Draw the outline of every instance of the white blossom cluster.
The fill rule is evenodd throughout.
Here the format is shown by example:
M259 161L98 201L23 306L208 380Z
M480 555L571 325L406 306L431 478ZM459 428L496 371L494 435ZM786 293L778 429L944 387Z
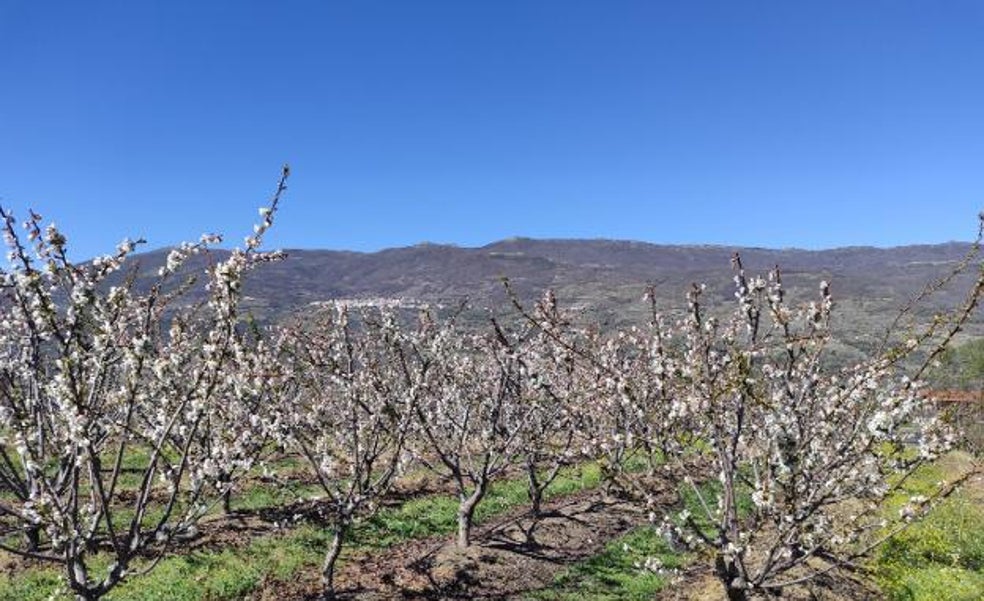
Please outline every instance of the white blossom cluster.
M698 501L701 516L685 511L664 524L678 541L716 552L716 573L736 599L755 591L776 590L861 556L881 539L873 534L885 525L880 502L895 489L901 476L947 449L952 438L934 416L924 411L919 395L921 384L906 375L906 358L947 338L928 333L906 340L865 362L842 369L831 369L826 358L833 304L827 282L819 283L819 300L795 308L786 304L779 270L766 277L749 278L735 256L736 307L727 319L712 318L700 299L704 288L696 285L688 296L689 314L668 330L654 329L644 343L633 339L634 331L622 335L616 344L642 349L662 349L642 368L623 360L623 373L633 384L633 395L622 394L614 378L610 398L643 396L636 390L661 392L653 412L642 420L652 432L636 436L669 441L660 447L664 457L684 469L696 458L705 460L715 475L715 485L707 487L687 476L683 481ZM608 445L619 445L631 428L617 427ZM751 498L751 509L742 511L739 506L742 496ZM915 504L904 507L903 517L913 517ZM646 351L637 349L631 356L642 358Z
M9 265L0 271L0 487L5 493L0 504L0 549L63 564L67 587L80 598L100 598L128 574L134 559L163 554L178 538L190 536L218 490L231 486L231 478L249 468L255 453L251 405L270 385L271 357L259 342L243 334L238 308L242 277L256 262L269 258L256 252L261 236L271 222L284 180L246 251L235 251L204 274L209 297L204 305L193 301L192 257L206 253L215 236L171 250L149 287L137 286L133 255L139 242L123 241L114 253L78 265L68 258L66 237L32 212L24 225L26 236L18 233L14 216L0 209ZM112 559L107 570L96 573L91 569L90 554L97 548L108 549ZM122 482L136 479L136 487Z

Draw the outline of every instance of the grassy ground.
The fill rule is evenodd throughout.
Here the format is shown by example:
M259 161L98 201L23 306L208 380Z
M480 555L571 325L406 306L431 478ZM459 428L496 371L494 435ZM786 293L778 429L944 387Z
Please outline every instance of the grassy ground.
M558 574L553 585L530 596L530 601L573 601L583 599L612 600L648 600L672 582L678 570L695 560L692 555L675 549L652 524L637 528L607 544L603 552L577 564ZM680 483L680 505L673 510L688 509L707 534L711 534L698 497L691 486ZM722 489L716 480L698 485L705 499L713 499ZM750 503L749 495L742 495L739 500L740 510L745 511Z
M894 601L979 601L984 599L984 482L978 479L970 482L961 490L946 500L925 519L894 537L879 550L873 561L875 579L888 598ZM954 478L968 468L970 460L966 455L954 454L941 461L918 471L906 484L906 494L899 495L888 504L886 512L896 514L909 495L928 494L934 490L938 481Z
M892 601L979 601L984 598L984 481L977 480L947 500L926 519L893 538L872 558L871 567L875 581ZM108 597L117 600L214 600L237 599L318 570L329 535L316 525L301 523L274 535L259 536L240 546L203 550L165 559L151 574L131 579ZM552 586L529 597L536 601L564 601L578 599L650 599L669 582L673 571L692 559L675 551L649 526L638 528L607 544L603 552L559 572ZM355 528L348 552L381 550L407 540L455 532L457 501L448 495L429 495L410 499L396 507L387 507ZM64 593L58 594L60 579L55 569L32 569L9 579L0 578L0 600L69 599ZM917 472L906 484L906 492L889 501L885 515L896 515L909 495L930 493L939 481L956 476L969 466L968 456L956 454ZM478 522L486 521L528 503L523 478L496 484L477 513ZM548 496L555 497L597 487L602 479L597 465L591 464L565 472L549 490ZM244 491L234 503L237 508L275 507L290 499L315 492L305 486L288 493L262 486ZM683 488L682 500L698 516L695 494Z
M667 585L676 570L684 565L688 558L674 551L663 537L651 526L642 526L607 544L603 552L560 573L551 587L533 594L528 598L538 601L574 601L584 599L611 600L648 600Z
M277 535L259 536L241 547L197 551L164 559L155 570L144 576L135 576L114 590L106 599L140 601L173 600L178 601L239 599L263 586L289 581L301 572L318 570L330 540L329 533L314 525L300 524ZM457 501L450 496L433 495L410 499L397 507L385 508L372 518L356 526L347 551L384 548L408 539L453 533L456 528ZM14 578L0 578L0 600L32 601L70 599L64 592L59 593L60 574L53 568L30 569ZM528 503L525 479L519 478L495 484L476 512L476 519L479 523ZM564 471L547 491L548 498L598 487L601 481L600 469L593 463ZM266 488L248 490L234 504L235 508L276 506L283 494ZM94 558L96 572L110 560L106 558Z
M984 601L984 480L978 478L946 500L925 519L894 537L878 550L870 563L874 580L890 601ZM668 584L668 571L685 566L692 558L674 552L652 528L641 528L609 544L604 552L561 573L552 587L530 597L539 601L565 601L577 599L649 599ZM906 482L906 491L889 500L885 509L887 516L895 516L911 495L930 494L941 480L953 479L969 469L971 458L965 454L955 453L934 464L923 468ZM681 488L683 504L696 516L701 517L696 496L689 487ZM657 557L662 570L646 569L646 557ZM716 482L701 487L713 499ZM740 500L740 506L747 505L745 498ZM677 585L687 588L688 582Z

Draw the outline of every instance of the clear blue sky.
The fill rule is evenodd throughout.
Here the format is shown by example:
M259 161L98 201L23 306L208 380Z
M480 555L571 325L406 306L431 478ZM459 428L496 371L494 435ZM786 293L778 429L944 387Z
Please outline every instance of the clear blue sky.
M702 243L815 248L858 244L889 245L971 238L984 198L984 4L978 1L716 2L369 0L290 2L136 2L0 0L0 202L22 214L29 205L59 223L81 257L111 250L122 237L146 237L154 248L217 230L238 241L248 230L286 161L294 168L290 191L270 241L274 246L370 250L425 241L478 245L508 236L625 238L664 243Z

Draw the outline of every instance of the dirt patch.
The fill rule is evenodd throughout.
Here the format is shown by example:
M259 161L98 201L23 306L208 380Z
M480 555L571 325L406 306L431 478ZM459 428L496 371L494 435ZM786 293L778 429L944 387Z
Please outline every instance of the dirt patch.
M984 460L976 458L965 452L953 452L939 460L939 464L947 478L952 480L959 476L975 471L962 485L961 496L972 503L979 504L984 504Z
M802 585L792 586L783 589L781 596L761 596L752 598L759 599L780 599L784 601L881 601L884 597L871 586L845 574L830 573L819 577L813 581ZM656 601L727 601L726 589L713 574L709 562L692 567L681 574L675 582L657 595Z
M607 497L599 491L591 491L548 503L543 516L536 521L526 512L518 512L476 529L475 544L466 549L457 548L447 536L405 542L388 550L362 553L347 559L337 576L337 588L341 599L379 600L394 599L505 599L516 598L551 584L555 575L569 565L598 553L608 541L647 521L645 513L636 506L626 501ZM264 591L259 599L316 599L320 588L316 575L310 574L286 588L277 584L275 590Z
M883 599L883 595L869 585L842 575L825 575L808 584L793 586L783 589L781 596L770 597L764 596L752 598L761 599L780 599L784 601L878 601ZM700 565L687 570L670 586L657 595L656 601L728 601L724 587L711 571L709 565Z

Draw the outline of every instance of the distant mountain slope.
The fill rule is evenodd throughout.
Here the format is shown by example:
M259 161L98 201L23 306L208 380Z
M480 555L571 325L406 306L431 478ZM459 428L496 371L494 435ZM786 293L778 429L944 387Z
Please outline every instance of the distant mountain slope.
M726 262L734 251L740 252L746 265L753 269L767 269L778 264L789 270L813 270L836 269L838 273L855 274L865 273L872 267L894 267L951 262L960 259L969 249L969 244L957 242L934 245L914 245L890 248L850 247L816 251L797 249L776 249L698 245L660 245L641 242L610 240L539 240L524 238L514 238L493 243L477 250L492 252L507 252L548 258L559 262L582 265L604 265L635 273L649 273L655 270L682 271L713 271L721 268L722 259Z
M707 299L728 302L734 297L730 257L737 250L751 273L764 273L777 264L783 269L785 285L793 298L813 298L821 279L829 281L838 306L837 327L847 347L868 347L905 301L960 260L970 248L965 242L888 248L855 247L816 251L793 249L738 248L719 246L679 246L608 240L542 240L514 238L475 248L425 244L370 253L322 250L287 250L288 259L260 267L248 277L246 288L250 307L262 318L272 321L317 302L341 298L396 298L433 303L453 303L467 297L479 304L504 303L502 277L508 277L523 296L531 298L550 286L564 303L581 307L614 324L644 320L645 307L639 300L647 282L656 284L661 307L671 310L683 306L684 294L692 282L708 284ZM958 303L968 280L966 276L937 299L937 305ZM140 255L145 270L155 269L164 260L165 250Z

